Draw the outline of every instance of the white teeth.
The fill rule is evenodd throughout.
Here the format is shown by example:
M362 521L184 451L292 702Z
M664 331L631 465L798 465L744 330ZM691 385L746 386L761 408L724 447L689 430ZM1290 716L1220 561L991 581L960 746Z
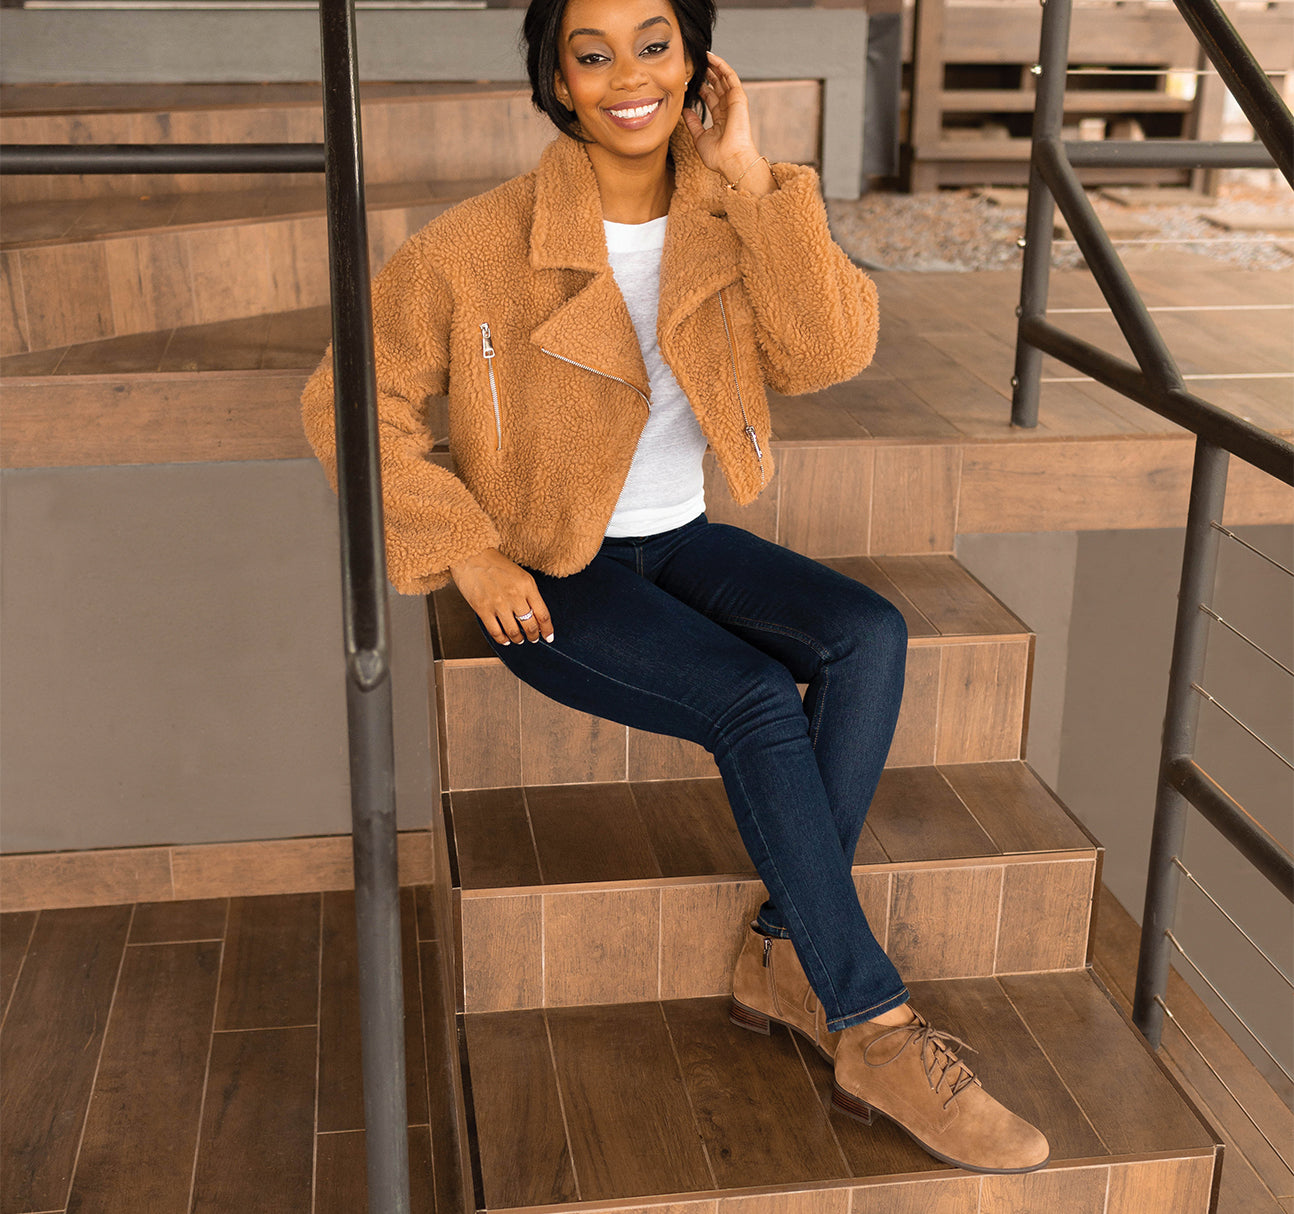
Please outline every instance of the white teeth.
M611 111L615 116L626 119L634 119L646 116L651 113L659 106L660 102L655 102L647 105L629 109L614 109Z

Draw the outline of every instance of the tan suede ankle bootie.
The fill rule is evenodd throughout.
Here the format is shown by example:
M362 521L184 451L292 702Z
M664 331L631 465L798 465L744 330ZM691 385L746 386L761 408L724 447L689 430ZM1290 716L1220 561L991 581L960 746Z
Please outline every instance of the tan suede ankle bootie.
M966 1046L952 1035L935 1030L917 1013L910 1022L896 1026L865 1022L840 1032L832 1103L837 1109L870 1125L874 1110L888 1117L933 1156L971 1171L993 1173L1022 1173L1043 1167L1049 1160L1049 1146L1043 1134L988 1095L951 1046Z
M809 1040L827 1061L832 1061L839 1034L827 1032L825 1014L813 992L790 940L762 935L751 925L734 971L730 1021L743 1028L769 1036L771 1020L783 1023Z

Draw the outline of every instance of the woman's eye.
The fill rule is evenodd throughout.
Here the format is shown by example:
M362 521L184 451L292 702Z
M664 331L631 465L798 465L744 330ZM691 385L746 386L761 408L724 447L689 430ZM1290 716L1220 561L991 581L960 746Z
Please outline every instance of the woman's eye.
M669 48L669 42L658 42L645 47L641 53L644 55L657 55L665 53Z
M577 56L577 62L583 65L589 66L605 61L606 57L596 52L590 52L583 55Z

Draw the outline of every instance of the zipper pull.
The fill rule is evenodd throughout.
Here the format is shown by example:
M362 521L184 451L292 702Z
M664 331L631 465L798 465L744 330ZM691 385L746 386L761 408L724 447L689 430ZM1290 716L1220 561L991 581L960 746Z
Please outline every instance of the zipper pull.
M751 425L747 424L743 430L751 442L758 460L762 460L762 452L757 437L755 429Z
M770 956L773 946L773 938L765 936L763 942L763 953L762 964L766 969L770 964Z
M491 359L495 357L495 351L492 342L489 325L486 323L480 323L484 359Z

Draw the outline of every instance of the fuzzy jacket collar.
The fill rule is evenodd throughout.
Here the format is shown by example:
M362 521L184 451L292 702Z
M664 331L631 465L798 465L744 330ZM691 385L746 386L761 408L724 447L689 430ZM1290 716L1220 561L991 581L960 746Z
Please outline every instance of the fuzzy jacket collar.
M628 347L605 339L615 322L632 327L609 266L596 176L584 146L562 134L545 149L537 169L530 249L530 263L535 270L575 270L593 275L590 281L533 331L532 341L561 356L622 379L646 393L646 378L636 341ZM670 333L706 299L740 279L740 240L727 220L727 192L721 178L702 163L686 126L681 121L671 136L670 150L675 170L675 190L670 207L662 264L658 332L663 346Z

